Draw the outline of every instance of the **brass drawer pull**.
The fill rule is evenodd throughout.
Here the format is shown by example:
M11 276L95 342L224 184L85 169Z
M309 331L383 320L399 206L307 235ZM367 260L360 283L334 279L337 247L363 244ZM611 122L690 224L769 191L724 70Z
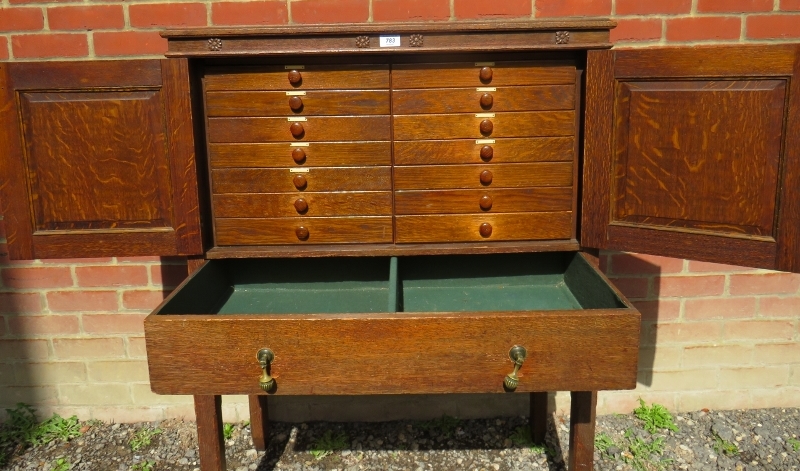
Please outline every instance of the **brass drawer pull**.
M513 371L504 377L504 384L507 389L512 391L516 389L519 383L519 379L517 374L525 359L527 354L527 352L525 348L521 346L513 346L509 352L509 356L515 365Z
M275 384L275 380L269 373L270 365L274 358L274 353L269 348L261 348L257 354L257 359L263 371L259 381L260 388L266 392L268 392L274 388Z

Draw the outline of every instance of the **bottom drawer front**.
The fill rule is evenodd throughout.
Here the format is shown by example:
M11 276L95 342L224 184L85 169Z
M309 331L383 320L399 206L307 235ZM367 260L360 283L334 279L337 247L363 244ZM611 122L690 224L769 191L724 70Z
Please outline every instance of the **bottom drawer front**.
M485 241L531 240L570 239L572 235L572 211L553 212L497 214L396 216L396 239L398 243Z
M527 358L519 371L517 392L556 390L597 390L634 388L636 383L640 315L635 309L572 311L439 314L306 315L150 316L145 323L151 387L155 393L166 394L255 394L260 392L259 379L261 371L255 355L260 348L269 348L276 354L269 371L277 383L274 394L302 395L465 393L504 392L503 378L514 369L508 353L512 346L521 345L527 349Z
M336 243L387 243L392 241L392 218L388 216L377 216L373 217L328 217L306 218L269 218L259 219L219 218L215 220L216 243L221 246L244 245L297 244Z

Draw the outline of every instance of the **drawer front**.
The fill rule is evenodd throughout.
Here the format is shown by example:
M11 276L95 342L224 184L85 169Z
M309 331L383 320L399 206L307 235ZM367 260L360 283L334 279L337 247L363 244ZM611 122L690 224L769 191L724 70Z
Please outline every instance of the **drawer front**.
M572 211L556 212L459 215L442 215L396 216L396 242L401 243L458 242L569 239L572 235ZM489 225L487 236L485 230L485 224Z
M505 188L541 186L571 186L574 178L572 162L544 162L540 163L504 164L464 165L439 165L394 167L395 188L399 190L404 189L408 190L415 189Z
M254 91L210 92L206 93L206 108L208 116L245 116L249 117L270 116L290 116L357 115L390 115L390 96L388 91L364 90L357 91L339 90L337 91L315 91L301 92L305 95L297 95L298 92L268 92Z
M458 114L405 115L394 116L394 139L399 140L454 139L467 138L475 139L513 137L571 136L576 134L575 111L543 111L541 112L520 112L498 113L491 117L487 115L492 113ZM481 132L481 126L485 122L491 123L491 132Z
M393 90L392 95L392 106L395 114L434 113L475 113L490 112L570 110L575 108L575 85L555 85L553 86L495 87L419 89L413 90Z
M391 165L391 143L387 141L375 142L334 142L306 143L302 146L298 146L294 143L224 144L209 144L211 168L293 167L300 165L311 166L360 166Z
M309 117L303 122L290 121L286 118L269 117L265 118L208 118L208 135L209 142L215 143L232 142L249 142L334 141L370 141L391 140L390 116L338 116L336 117ZM302 132L296 138L290 129L295 124L299 125Z
M575 157L575 141L573 137L541 137L543 138L495 139L427 140L423 141L398 141L393 144L395 164L400 165L449 164L468 163L503 163L549 161L573 161Z
M426 214L500 213L526 212L537 211L571 211L573 202L573 187L557 187L552 188L489 189L475 190L431 190L395 191L395 213L401 215Z
M227 193L259 193L307 191L311 192L332 191L362 191L391 190L391 171L389 167L338 167L324 168L303 168L308 172L300 173L289 171L295 169L220 169L212 170L212 192L216 194ZM305 184L298 186L298 177L302 177Z
M224 194L214 195L212 199L214 214L216 218L290 217L309 216L392 215L392 193L388 192L350 192L320 193L314 192L280 193Z
M207 72L204 82L206 91L232 90L290 90L294 89L307 90L330 89L388 89L390 82L388 65L367 65L319 66L307 65L299 69L296 64L288 64L283 66L222 68L210 68ZM300 83L292 83L289 79L289 74L293 69L300 74Z
M215 218L216 243L221 246L240 245L303 244L354 243L388 243L392 241L392 216L366 216L364 217L313 217L248 219L240 218ZM308 232L298 236L299 228L304 228Z
M507 86L576 84L576 74L574 66L556 62L494 62L478 63L455 63L392 65L392 87L398 89L457 87ZM481 70L485 67L491 68L491 78L481 80Z
M527 348L527 357L519 371L517 393L536 391L630 389L636 386L640 314L633 309L601 310L587 311L557 311L489 313L370 315L289 316L283 315L177 316L151 315L144 321L151 387L158 394L258 394L261 370L256 360L257 350L268 347L275 353L270 372L276 382L275 395L334 395L468 393L504 393L503 378L514 370L508 352L515 344Z

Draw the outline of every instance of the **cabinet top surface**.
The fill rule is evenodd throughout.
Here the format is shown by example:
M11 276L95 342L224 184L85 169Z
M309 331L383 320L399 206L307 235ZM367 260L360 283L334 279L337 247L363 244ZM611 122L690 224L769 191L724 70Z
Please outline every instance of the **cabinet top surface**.
M585 19L577 20L482 21L435 23L390 23L284 26L248 28L207 28L166 30L160 34L168 40L167 57L237 57L324 54L385 54L483 52L521 52L541 50L578 50L611 48L609 31L616 23L606 19ZM386 44L381 38L393 36L393 42Z
M262 27L242 27L236 28L218 27L170 29L161 32L162 37L180 39L219 37L252 37L294 35L331 35L355 33L367 34L374 33L449 33L472 32L513 32L567 30L610 30L616 26L616 22L603 18L588 18L586 19L510 21L473 21L441 22L391 23L318 24Z

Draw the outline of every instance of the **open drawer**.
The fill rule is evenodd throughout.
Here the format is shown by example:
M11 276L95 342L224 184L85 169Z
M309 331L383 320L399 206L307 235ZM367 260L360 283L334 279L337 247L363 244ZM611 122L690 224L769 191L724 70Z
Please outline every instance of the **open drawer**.
M275 394L308 395L505 392L504 377L515 368L508 352L516 345L526 347L527 356L519 371L517 392L565 390L576 391L634 388L636 380L640 315L579 252L446 256L285 259L234 259L209 261L182 284L144 321L152 391L163 394L259 394L261 369L255 354L264 347L275 352L269 371L276 381Z

